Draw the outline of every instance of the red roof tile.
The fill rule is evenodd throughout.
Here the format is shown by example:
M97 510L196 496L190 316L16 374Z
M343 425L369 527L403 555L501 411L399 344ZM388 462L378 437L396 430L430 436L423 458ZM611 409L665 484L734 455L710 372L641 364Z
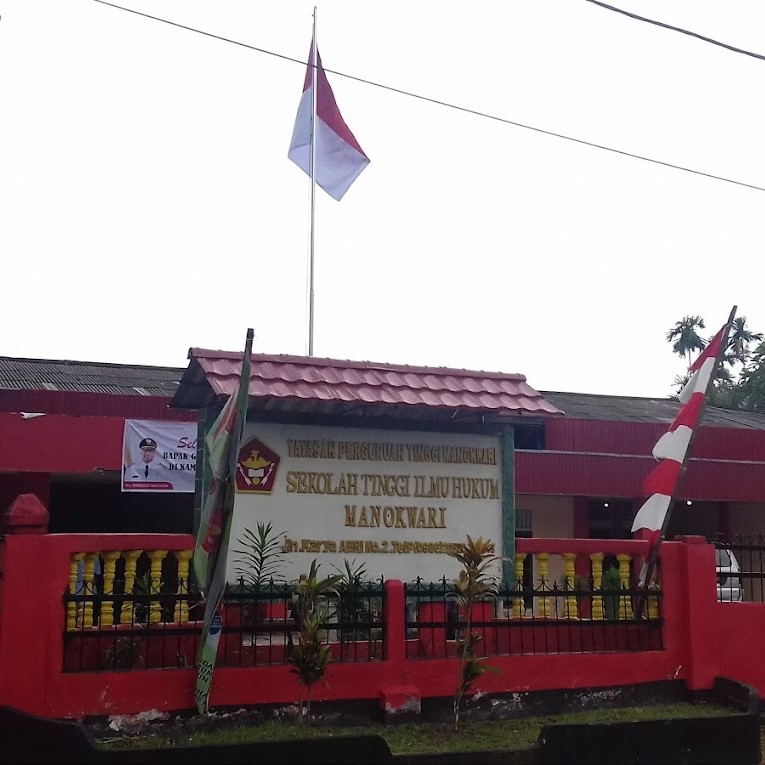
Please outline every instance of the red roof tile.
M387 408L424 407L508 416L536 416L561 415L561 411L530 386L523 375L453 369L348 361L301 356L253 354L249 392L250 398L270 402L272 407L294 411L340 411L334 405L353 403ZM218 397L230 395L237 387L241 366L241 353L194 349L189 352L190 362L171 406L189 408L202 408Z

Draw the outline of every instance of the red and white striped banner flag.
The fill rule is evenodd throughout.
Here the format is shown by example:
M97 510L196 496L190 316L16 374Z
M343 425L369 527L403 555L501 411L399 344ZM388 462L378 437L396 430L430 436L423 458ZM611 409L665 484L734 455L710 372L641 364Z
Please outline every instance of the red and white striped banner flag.
M662 435L651 452L659 462L644 481L643 491L648 498L637 513L632 528L632 532L644 529L654 532L649 541L655 541L661 531L686 459L694 431L698 425L704 402L723 343L727 335L729 324L725 324L712 339L689 369L692 375L678 397L682 405L668 431Z

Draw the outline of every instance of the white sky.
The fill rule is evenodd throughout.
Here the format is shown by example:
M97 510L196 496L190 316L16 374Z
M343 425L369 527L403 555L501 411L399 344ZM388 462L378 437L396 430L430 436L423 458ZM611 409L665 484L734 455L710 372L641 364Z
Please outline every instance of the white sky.
M256 351L305 354L309 179L286 158L305 67L85 0L5 0L0 3L0 258L0 355L185 366L189 346L239 350L253 325ZM762 258L764 193L653 165L437 106L329 74L341 112L372 162L340 204L317 190L315 355L524 373L537 389L664 396L682 365L663 338L666 330L686 313L703 314L711 336L736 302L755 329L765 330ZM324 66L517 121L765 187L763 83L765 63L615 14L581 0L439 2L321 0L318 42ZM123 0L128 7L304 60L309 49L313 3L300 0ZM765 7L761 1L620 0L621 7L765 54Z

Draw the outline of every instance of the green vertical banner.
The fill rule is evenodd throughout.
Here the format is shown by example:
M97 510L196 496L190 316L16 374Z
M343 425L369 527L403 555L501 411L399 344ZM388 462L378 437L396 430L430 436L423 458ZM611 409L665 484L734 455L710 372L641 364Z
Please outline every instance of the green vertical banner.
M239 450L246 421L250 376L253 329L248 329L239 382L236 390L231 395L205 438L205 443L212 479L205 503L202 509L193 557L194 572L205 600L202 638L197 658L197 677L195 697L199 714L207 714L218 645L223 627L221 605L226 583L226 568L235 496L235 477Z
M502 580L512 587L515 582L515 573L514 569L516 536L515 477L514 430L512 426L507 426L503 429L502 438L502 498L501 502L502 516L502 553L503 557L502 566Z

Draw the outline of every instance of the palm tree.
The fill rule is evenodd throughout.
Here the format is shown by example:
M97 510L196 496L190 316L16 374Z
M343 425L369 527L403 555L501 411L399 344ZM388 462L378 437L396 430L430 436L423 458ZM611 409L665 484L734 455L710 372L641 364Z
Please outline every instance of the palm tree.
M735 319L728 338L728 345L724 358L725 362L732 366L734 363L739 362L743 363L747 360L749 353L748 347L751 342L758 342L762 346L763 333L752 332L747 326L747 320L745 316L740 316Z
M676 375L673 381L673 385L676 387L672 395L673 398L677 398L680 393L690 380L690 372L682 375Z
M694 316L688 315L674 325L666 334L666 340L672 343L672 350L679 355L687 360L689 367L691 364L691 353L694 351L701 351L705 347L706 343L696 331L705 328L705 322L701 316Z
M765 341L760 341L750 355L750 359L752 363L759 364L765 361Z

